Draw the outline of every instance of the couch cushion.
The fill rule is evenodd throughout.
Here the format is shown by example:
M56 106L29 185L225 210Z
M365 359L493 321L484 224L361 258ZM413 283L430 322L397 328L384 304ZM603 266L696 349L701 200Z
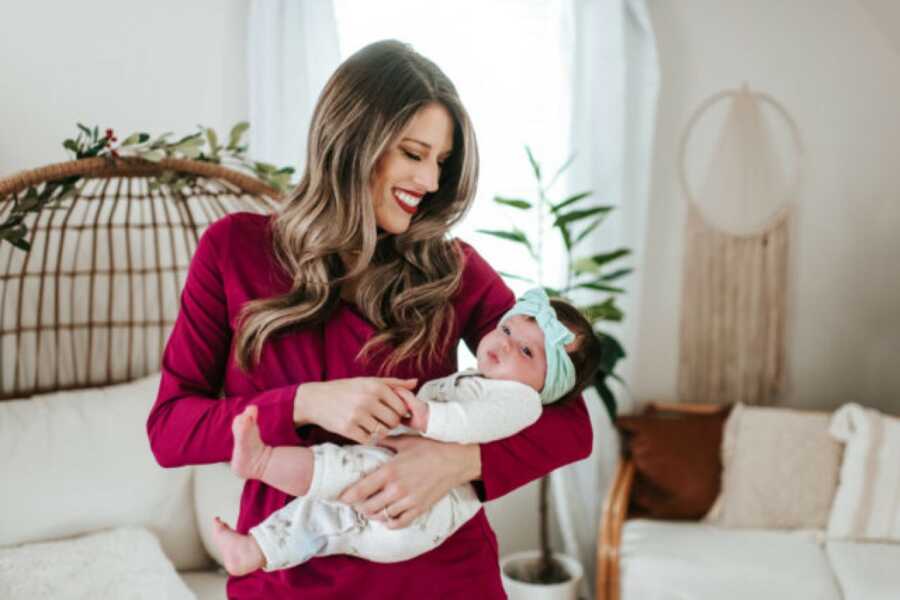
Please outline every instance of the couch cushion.
M828 524L828 535L833 538L879 541L900 541L900 456L900 420L854 404L849 404L836 411L832 419L830 432L846 444L840 472L840 484L835 497Z
M841 596L833 577L817 532L799 530L795 532L725 529L704 524L636 519L627 521L624 527L620 552L620 581L623 600L645 599L660 600L760 600L794 600L799 599L840 600Z
M198 600L223 600L226 596L226 587L228 579L228 575L223 571L213 571L200 571L180 572L179 574L186 585L195 595Z
M900 544L878 543L858 543L842 541L829 541L826 547L826 551L843 594L844 600L896 600L900 595Z
M158 540L148 531L141 528L121 528L70 539L0 549L0 596L6 600L52 600L118 598L157 600L190 600L195 597L178 576L172 564L162 552Z
M725 426L722 448L723 473L721 494L706 520L722 527L777 529L825 528L837 485L842 448L828 433L830 417L828 413L811 412L769 407L750 407L739 404L734 407Z
M634 460L636 473L629 508L629 516L665 519L698 519L707 513L719 493L721 472L720 446L727 409L713 415L673 415L665 413L620 417L615 423L622 435L622 451Z
M213 518L217 516L221 518L233 528L236 524L240 507L240 500L245 482L234 474L227 463L218 463L194 467L194 499L198 526L203 544L207 552L219 565L223 564L222 556L213 540Z
M0 480L5 488L0 497L0 546L57 539L125 525L142 525L152 530L160 540L164 551L179 569L202 568L209 565L209 559L202 547L194 518L190 468L165 470L154 461L144 425L159 388L159 374L126 384L43 395L21 400L0 402Z

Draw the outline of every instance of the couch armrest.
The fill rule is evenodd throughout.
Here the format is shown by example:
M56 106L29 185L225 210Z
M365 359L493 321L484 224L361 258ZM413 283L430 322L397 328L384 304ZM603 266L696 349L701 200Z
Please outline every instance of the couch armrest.
M619 600L619 550L623 523L627 516L628 502L635 473L635 465L631 459L623 459L618 468L603 507L600 526L598 533L596 581L597 600Z

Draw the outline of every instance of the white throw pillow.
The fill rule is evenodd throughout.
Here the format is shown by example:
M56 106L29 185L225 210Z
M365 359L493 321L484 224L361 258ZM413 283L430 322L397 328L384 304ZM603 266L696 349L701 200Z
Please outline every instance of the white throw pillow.
M705 521L724 527L776 529L825 529L837 482L842 448L828 433L830 414L769 407L753 407L737 404L726 421L722 444L722 490Z
M864 408L856 404L847 404L834 413L830 430L834 437L846 444L840 474L840 481L828 523L828 536L836 539L900 541L900 419L884 415L875 410Z
M22 400L0 402L0 479L4 488L0 498L0 546L57 539L120 526L137 525L148 527L158 536L165 552L179 569L203 568L211 563L201 544L194 517L190 468L164 469L157 464L151 452L146 431L146 419L159 391L159 373L127 384L42 395Z
M240 500L245 482L234 474L227 463L219 463L194 467L194 496L197 521L203 544L207 552L219 565L223 565L223 559L213 540L213 517L218 516L232 527L236 525L240 507Z
M0 549L0 598L7 600L90 600L102 599L163 600L195 600L194 595L180 579L171 563L163 553L157 539L147 530L140 528L121 528L72 539Z

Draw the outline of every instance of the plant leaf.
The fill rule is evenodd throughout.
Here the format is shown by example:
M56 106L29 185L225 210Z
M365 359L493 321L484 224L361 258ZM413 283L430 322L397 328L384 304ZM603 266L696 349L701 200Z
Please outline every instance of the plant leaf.
M506 197L495 196L493 200L499 204L508 206L519 209L528 209L532 208L532 204L526 200L520 199L504 198Z
M541 180L541 171L539 163L535 159L531 151L530 147L526 145L525 148L529 161L531 165L536 178L540 182Z
M64 148L76 154L76 156L79 150L78 146L74 140L70 139L66 139L63 144Z
M573 268L576 274L585 273L598 273L603 265L624 256L628 255L632 252L624 247L619 249L606 253L580 259L573 264Z
M597 291L604 291L612 293L623 293L626 291L624 289L600 283L590 282L586 283L582 283L574 285L573 288L589 289Z
M560 298L563 296L559 290L545 286L543 288L547 295L551 298Z
M610 206L599 206L587 209L576 210L563 214L558 214L556 221L554 223L554 227L563 224L567 225L598 214L606 214L613 208Z
M498 230L490 230L478 229L477 232L482 233L510 241L522 244L526 246L532 256L536 258L532 247L525 234L516 227L513 232Z
M83 132L84 132L86 136L90 137L91 135L91 130L87 127L81 123L77 123L77 127Z
M631 273L634 270L631 268L624 268L615 271L609 274L601 276L597 281L603 281L607 282L615 280L620 278Z
M570 166L576 156L574 152L563 164L557 171L551 179L548 185L547 184L547 189L553 186L553 185L562 173Z
M555 214L559 212L562 209L593 194L593 191L586 191L574 195L569 197L558 204L554 205L551 205L551 212Z
M158 149L138 153L140 157L152 162L159 162L165 158L165 151Z
M613 321L621 321L624 315L619 308L615 306L615 302L613 298L607 298L604 302L590 305L579 309L592 324L600 320Z
M497 271L501 276L505 278L523 281L530 283L535 283L532 279L502 271Z
M235 125L230 132L229 138L228 149L234 149L238 147L241 141L242 136L249 128L249 123L244 121L245 122L240 122Z
M577 236L573 243L573 246L580 242L603 222L604 218L603 217L596 219Z

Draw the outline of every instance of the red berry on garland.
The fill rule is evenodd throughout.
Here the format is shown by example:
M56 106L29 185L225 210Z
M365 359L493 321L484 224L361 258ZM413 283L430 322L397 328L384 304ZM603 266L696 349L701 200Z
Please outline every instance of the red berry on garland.
M107 128L105 133L105 137L109 138L113 138L114 136L114 134L113 129L109 128Z

